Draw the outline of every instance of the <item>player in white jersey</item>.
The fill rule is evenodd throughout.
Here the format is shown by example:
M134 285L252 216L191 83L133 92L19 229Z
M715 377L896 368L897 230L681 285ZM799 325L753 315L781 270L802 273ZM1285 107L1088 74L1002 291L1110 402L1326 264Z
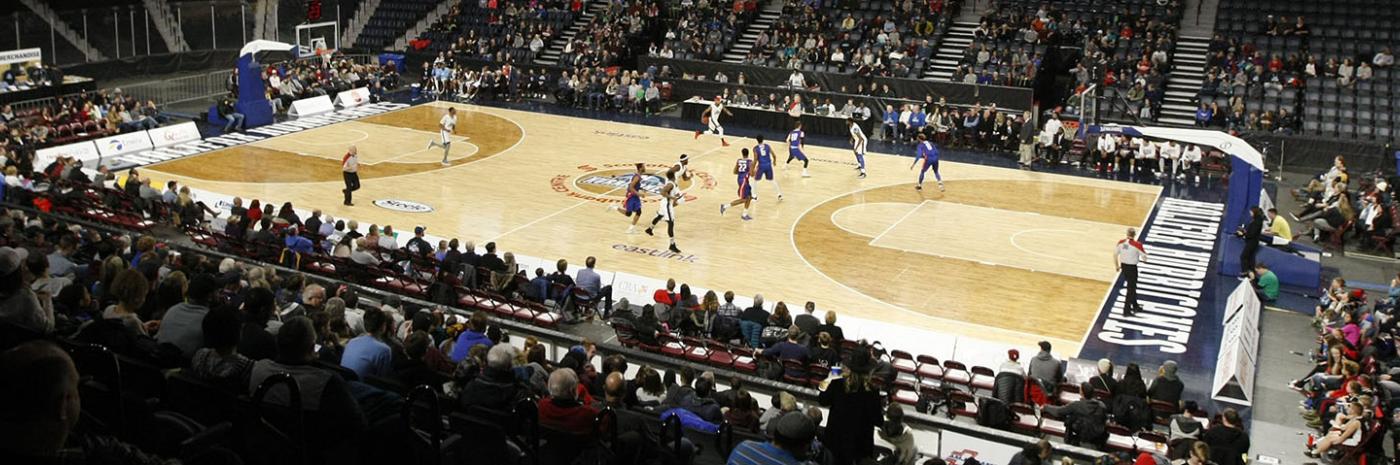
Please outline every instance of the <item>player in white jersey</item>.
M1194 183L1200 183L1200 166L1203 154L1200 146L1192 144L1186 147L1183 152L1181 160L1182 168L1182 176L1187 176L1190 172L1190 176L1194 176Z
M673 167L665 172L666 182L659 191L661 199L659 209L650 226L646 228L645 233L654 236L653 229L657 223L664 219L667 223L667 233L670 241L669 250L675 253L680 253L675 240L675 208L680 204L684 195L676 181L679 167Z
M720 124L720 116L723 114L733 115L726 107L721 96L716 96L704 111L701 116L701 122L709 127L707 130L697 130L695 133L695 139L706 133L716 134L721 137L722 146L730 146L724 137L724 129Z
M1170 179L1175 175L1179 176L1184 174L1181 173L1179 162L1181 155L1181 147L1173 141L1166 141L1159 145L1159 152L1158 163L1159 168L1158 177Z
M850 133L850 139L855 156L858 163L859 178L865 178L866 176L864 157L868 140L862 129L852 117L847 120Z
M449 108L448 113L441 118L439 123L440 129L440 141L436 140L430 140L428 146L429 149L435 146L441 146L443 149L443 158L441 163L444 165L449 165L448 157L450 149L451 140L457 121L455 108Z

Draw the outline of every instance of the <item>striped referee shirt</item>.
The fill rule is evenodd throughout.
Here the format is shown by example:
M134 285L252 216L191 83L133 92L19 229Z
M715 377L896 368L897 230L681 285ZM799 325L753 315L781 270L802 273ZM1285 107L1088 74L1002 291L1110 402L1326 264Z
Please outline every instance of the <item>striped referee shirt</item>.
M343 172L352 173L356 173L358 170L358 158L357 154L347 153L342 160L342 168Z

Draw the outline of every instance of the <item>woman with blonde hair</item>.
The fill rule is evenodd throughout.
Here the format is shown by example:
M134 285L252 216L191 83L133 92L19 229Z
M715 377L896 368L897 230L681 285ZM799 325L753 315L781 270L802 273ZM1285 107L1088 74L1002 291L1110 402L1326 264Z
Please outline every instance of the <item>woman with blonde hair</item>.
M507 292L514 283L514 278L519 271L519 267L512 252L505 252L502 257L504 263L506 268L504 272L493 272L491 278L492 288L502 292Z

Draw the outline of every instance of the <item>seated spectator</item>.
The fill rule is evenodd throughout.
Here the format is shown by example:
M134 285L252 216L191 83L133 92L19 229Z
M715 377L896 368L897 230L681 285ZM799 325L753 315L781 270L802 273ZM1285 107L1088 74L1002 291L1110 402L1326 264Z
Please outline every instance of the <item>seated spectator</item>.
M1015 403L1025 403L1025 376L1022 367L1019 362L1019 351L1012 349L1008 351L1008 359L1001 364L994 378L992 389L993 397L1009 405Z
M759 425L758 406L756 401L745 391L739 391L736 395L732 406L724 410L724 420L737 430L756 434L760 434Z
M277 347L276 338L269 329L269 323L275 312L275 296L269 289L256 287L247 291L242 304L242 311L243 321L238 349L239 353L252 360L273 359L277 357Z
M40 340L27 342L0 354L0 373L6 373L0 380L0 457L7 463L166 463L163 459L148 455L134 446L109 437L87 434L80 437L77 428L81 414L80 377L73 361L65 351L50 342ZM70 449L69 444L82 445Z
M1327 452L1331 449L1346 442L1361 433L1370 419L1363 402L1348 402L1345 412L1337 414L1327 434L1313 443L1305 453L1308 457L1315 458L1327 457Z
M365 312L363 319L364 333L350 340L346 345L341 360L341 366L354 372L363 380L371 376L380 377L390 377L394 374L392 350L385 340L388 336L390 317L380 310L371 308Z
M1269 303L1273 302L1278 298L1280 285L1278 277L1263 263L1257 263L1252 271L1249 272L1248 276L1259 298L1265 302Z
M1178 364L1174 361L1168 360L1159 367L1158 374L1147 391L1149 400L1154 401L1166 402L1176 408L1181 408L1181 396L1184 389L1184 384L1177 376Z
M827 366L835 366L841 364L841 353L835 345L833 339L829 333L824 332L820 332L814 340L813 346L810 351L810 359L812 363L816 363Z
M305 317L294 317L284 322L277 334L278 360L260 360L254 363L251 371L247 392L253 393L270 376L280 373L289 373L298 383L301 405L304 410L320 417L323 425L334 428L334 434L327 430L322 432L343 439L355 438L367 429L367 422L364 414L352 394L347 383L334 373L311 365L315 358L315 341L317 337L311 320ZM272 405L290 406L287 389L275 388L267 392L265 400Z
M1063 406L1053 405L1045 406L1043 410L1047 415L1062 419L1066 427L1066 434L1065 443L1073 445L1102 449L1109 436L1107 429L1108 411L1105 404L1092 395L1085 395L1080 399ZM1087 382L1081 385L1081 392L1091 393L1096 388Z
M241 392L247 385L247 380L253 361L237 352L240 337L241 325L237 311L229 307L221 307L209 311L203 318L201 325L203 332L204 347L196 350L191 359L189 373L195 377L229 389L233 392Z
M835 311L829 311L826 312L824 320L824 324L817 329L818 332L825 332L831 335L834 342L839 345L841 341L845 341L843 330L836 324L837 320L837 315Z
M450 358L454 363L461 362L466 356L471 347L477 345L483 345L489 348L493 345L489 338L486 337L486 330L488 325L488 321L485 314L481 312L477 312L472 314L467 323L467 327L458 337L453 345Z
M798 342L802 331L794 324L788 331L786 339L775 344L763 351L763 356L774 358L781 362L790 361L797 362L798 366L784 369L785 376L793 378L806 378L806 367L809 362L810 356L808 348Z
M0 321L38 333L45 334L53 330L55 320L51 308L45 309L41 304L38 297L31 287L34 278L25 264L28 259L28 251L23 248L0 247L0 299ZM135 308L129 308L133 314L144 300L144 294L141 301L135 303Z
M763 308L763 296L757 293L754 298L754 304L745 310L739 315L742 338L751 348L758 348L762 347L761 340L762 330L768 323L771 314Z
M1040 383L1047 394L1055 392L1064 375L1061 363L1051 352L1052 345L1047 341L1041 341L1037 344L1040 350L1030 361L1028 375Z
M654 369L644 366L639 371L634 380L635 388L634 393L639 405L652 407L660 405L666 394L666 387L663 385L661 377Z
M736 446L728 458L728 463L732 465L748 465L797 464L804 463L808 458L812 443L817 433L817 427L807 415L801 412L789 412L772 421L771 426L767 429L771 439L767 442L745 440Z
M1204 425L1202 421L1194 416L1194 412L1198 411L1198 407L1195 401L1185 400L1182 405L1181 413L1174 415L1170 417L1168 426L1170 434L1169 441L1174 444L1183 439L1195 440L1199 439L1204 429Z
M576 435L591 435L594 430L594 421L599 411L577 399L579 384L578 378L573 370L565 368L555 369L549 376L548 385L549 396L538 401L539 423L541 427Z
M1238 413L1232 408L1226 408L1220 416L1220 421L1214 422L1203 434L1201 440L1210 447L1211 457L1211 462L1217 465L1245 465L1250 446L1250 439L1248 434L1243 431Z
M172 344L179 348L184 357L192 357L195 351L204 346L201 322L209 311L208 303L218 289L217 283L208 275L200 274L190 281L185 291L185 301L172 307L164 313L156 340L163 344Z

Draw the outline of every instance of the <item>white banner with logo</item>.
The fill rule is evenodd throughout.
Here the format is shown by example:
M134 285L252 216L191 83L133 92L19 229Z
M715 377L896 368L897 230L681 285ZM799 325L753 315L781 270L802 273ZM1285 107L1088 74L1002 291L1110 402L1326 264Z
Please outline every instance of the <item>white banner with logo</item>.
M42 48L28 48L24 49L12 50L0 52L0 64L6 64L28 62L42 62Z
M363 87L340 92L335 99L335 104L342 108L351 108L363 105L370 102L370 94L367 88Z
M82 162L95 161L100 158L100 154L96 147L92 141L85 141L76 143L42 149L36 151L34 165L36 169L42 169L50 164L60 156L71 157Z
M159 148L198 140L202 139L196 123L192 122L179 123L181 124L169 125L155 128L147 131L150 139L154 147Z
M1230 295L1227 300L1227 306L1223 323L1224 329L1212 385L1213 399L1248 406L1252 404L1253 386L1259 339L1259 318L1261 303L1250 281L1244 279Z
M93 141L101 155L105 157L109 157L138 152L151 149L153 146L150 138L146 131L138 131L97 139Z
M323 95L294 101L289 111L289 115L296 117L306 117L330 112L335 110L334 105L329 97Z

